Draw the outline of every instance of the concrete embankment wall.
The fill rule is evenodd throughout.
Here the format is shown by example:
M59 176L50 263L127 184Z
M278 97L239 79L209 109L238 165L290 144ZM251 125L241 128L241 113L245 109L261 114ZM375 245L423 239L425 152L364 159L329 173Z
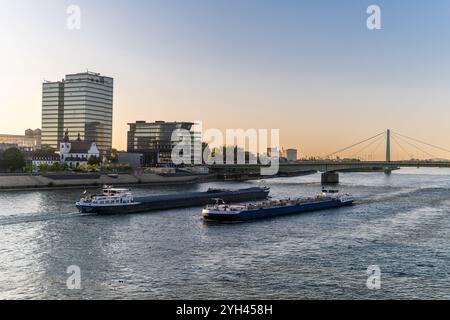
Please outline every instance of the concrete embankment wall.
M11 176L0 176L0 189L21 188L30 188L47 187L53 181L49 179L41 176Z
M137 176L130 174L121 174L114 178L104 175L97 179L77 179L73 177L70 179L52 179L51 177L35 176L28 176L24 175L14 176L9 175L5 176L0 176L0 190L19 189L48 188L59 187L77 187L107 185L122 185L145 184L160 184L183 183L194 182L196 179L192 176L165 177L154 174L145 174Z

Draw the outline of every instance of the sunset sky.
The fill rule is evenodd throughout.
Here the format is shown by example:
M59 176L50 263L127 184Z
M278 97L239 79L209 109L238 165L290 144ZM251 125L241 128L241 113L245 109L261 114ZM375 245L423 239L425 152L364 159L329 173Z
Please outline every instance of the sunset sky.
M299 148L301 155L324 155L389 128L397 131L450 149L450 2L445 0L424 1L404 0L391 1L365 0L328 1L274 0L158 0L151 1L85 0L63 1L59 0L0 0L0 133L22 134L25 129L41 127L42 80L61 80L65 74L81 72L88 69L115 78L114 105L114 146L123 150L126 146L127 123L139 120L193 121L202 120L205 128L280 128L281 146ZM382 15L382 30L368 30L366 26L367 8L371 4L380 5ZM81 30L71 30L66 27L67 7L73 3L81 8ZM438 156L450 156L435 151Z

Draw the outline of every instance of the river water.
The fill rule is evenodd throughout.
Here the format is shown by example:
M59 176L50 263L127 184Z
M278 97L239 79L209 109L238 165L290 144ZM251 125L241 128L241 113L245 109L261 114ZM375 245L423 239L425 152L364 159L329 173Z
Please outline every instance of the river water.
M353 193L358 203L351 207L251 222L226 224L205 223L200 216L201 207L144 214L101 217L81 215L74 210L73 204L80 196L80 190L0 192L0 299L366 299L450 299L450 169L402 169L389 176L378 173L352 173L340 174L341 181L340 190ZM320 189L320 175L239 183L208 183L199 185L134 188L137 195L204 190L210 187L238 188L259 185L270 185L272 197L277 198L315 195ZM381 269L381 286L377 291L367 288L367 267L376 265ZM78 266L81 271L81 289L69 290L66 283L70 274L66 274L68 266Z

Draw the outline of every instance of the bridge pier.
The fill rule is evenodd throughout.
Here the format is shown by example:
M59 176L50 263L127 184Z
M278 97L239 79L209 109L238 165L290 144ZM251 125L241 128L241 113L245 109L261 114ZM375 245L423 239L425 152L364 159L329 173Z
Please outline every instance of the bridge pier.
M321 178L321 182L323 185L332 184L339 184L339 174L335 172L323 172Z

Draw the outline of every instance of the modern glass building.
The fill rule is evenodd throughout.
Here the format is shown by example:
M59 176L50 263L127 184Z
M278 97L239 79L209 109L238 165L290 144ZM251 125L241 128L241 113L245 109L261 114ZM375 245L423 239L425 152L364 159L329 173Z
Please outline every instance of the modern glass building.
M43 82L42 109L42 146L44 146L56 149L59 147L59 141L63 138L64 132L63 124L64 104L64 82Z
M63 81L51 83L49 82L43 84L42 138L42 144L55 148L59 147L58 142L64 137L64 131L68 129L72 133L76 135L80 134L82 140L90 142L95 141L102 154L106 154L111 150L112 144L113 91L113 78L102 76L97 73L87 72L82 73L67 75Z
M138 121L134 123L129 123L128 140L128 144L127 151L131 153L139 153L143 154L143 165L148 167L158 165L172 165L171 155L176 142L172 142L172 133L178 129L183 129L191 131L192 141L200 140L200 133L196 133L192 131L194 123L190 122L168 122L160 121L149 123L145 121ZM195 144L193 144L194 149Z

